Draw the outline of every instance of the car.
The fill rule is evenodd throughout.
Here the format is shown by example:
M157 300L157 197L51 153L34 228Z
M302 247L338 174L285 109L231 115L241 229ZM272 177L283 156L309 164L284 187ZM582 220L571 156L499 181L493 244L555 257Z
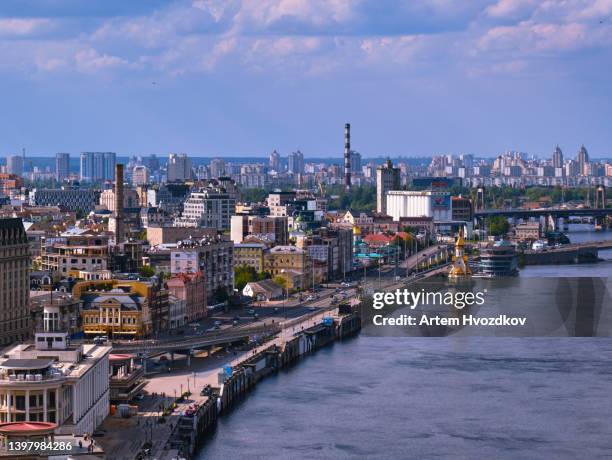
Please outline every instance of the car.
M216 320L215 322L214 320L214 325L217 326L221 326L222 322L220 320Z
M307 297L306 300L307 301L311 301L315 300L315 296L311 295Z
M134 400L141 401L144 399L144 395L141 393L137 394L134 398Z
M240 316L236 315L233 317L233 321L240 321Z
M276 312L280 311L279 310L279 308L278 307L274 307L273 311Z
M255 310L253 309L249 309L248 308L247 313L252 315L255 314Z
M308 310L312 312L312 311L316 311L316 307L312 306L310 306L309 305Z
M232 324L233 326L237 326L239 323L239 321L237 320L233 320Z

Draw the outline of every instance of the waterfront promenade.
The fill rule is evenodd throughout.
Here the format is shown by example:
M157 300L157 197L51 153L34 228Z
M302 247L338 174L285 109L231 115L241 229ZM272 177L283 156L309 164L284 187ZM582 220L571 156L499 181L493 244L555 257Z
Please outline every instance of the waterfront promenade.
M136 458L145 443L150 442L150 458L163 459L177 458L177 451L164 449L181 413L194 403L206 402L207 396L200 396L200 391L205 385L218 386L218 374L226 364L232 366L273 345L282 346L298 332L321 322L325 316L334 315L337 307L322 309L300 318L289 320L281 323L282 331L274 338L248 351L231 352L221 349L207 357L201 358L196 356L191 359L191 366L187 367L187 360L177 360L172 371L150 376L145 390L147 394L139 404L138 415L128 418L121 418L117 416L108 417L98 431L98 442L103 448L108 458L115 460L131 460ZM170 416L165 417L165 423L158 423L162 408L169 406L184 391L190 391L191 395L173 411Z

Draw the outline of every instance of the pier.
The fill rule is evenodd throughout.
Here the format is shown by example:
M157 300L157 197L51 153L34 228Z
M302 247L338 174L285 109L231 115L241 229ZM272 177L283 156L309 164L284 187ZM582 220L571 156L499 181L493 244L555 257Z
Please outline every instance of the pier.
M238 400L246 396L260 381L325 346L356 333L361 329L361 318L355 307L358 300L354 299L351 304L347 303L279 324L279 333L254 349L242 352L232 359L222 353L214 354L205 360L210 364L204 371L194 372L190 367L168 375L152 376L147 387L149 394L137 416L128 419L116 417L108 417L100 431L105 434L99 440L106 453L115 460L154 458L168 460L178 458L193 458L215 426L218 418L229 412Z

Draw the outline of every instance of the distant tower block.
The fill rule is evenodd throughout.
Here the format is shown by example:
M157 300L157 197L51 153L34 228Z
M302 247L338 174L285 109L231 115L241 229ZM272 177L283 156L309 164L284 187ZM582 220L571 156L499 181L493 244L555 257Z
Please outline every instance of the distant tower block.
M345 136L344 159L344 180L346 189L350 189L351 185L351 170L350 147L350 124L346 122L345 127Z
M124 242L125 235L124 224L124 208L123 210L124 203L123 164L116 164L115 169L115 192L114 196L115 202L115 218L116 222L115 233L115 244L118 245Z

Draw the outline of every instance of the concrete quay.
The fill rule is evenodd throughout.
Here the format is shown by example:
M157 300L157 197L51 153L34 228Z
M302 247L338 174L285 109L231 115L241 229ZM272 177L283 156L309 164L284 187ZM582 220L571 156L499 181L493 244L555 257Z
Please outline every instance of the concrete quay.
M173 371L151 376L145 388L147 394L139 404L138 415L130 418L108 417L98 431L97 439L108 457L114 460L123 460L143 458L165 459L190 458L195 454L210 430L214 428L217 418L230 409L236 400L246 394L257 382L318 348L356 332L361 328L361 319L351 305L321 309L307 315L282 322L281 331L273 338L251 350L231 353L222 348L204 358L192 357L189 366L179 367L180 361L176 361ZM159 423L162 411L175 403L176 407L170 414L163 417L165 423ZM200 396L200 392L206 386L210 387L209 394ZM232 367L231 375L224 373L227 366ZM187 391L189 396L181 397Z

